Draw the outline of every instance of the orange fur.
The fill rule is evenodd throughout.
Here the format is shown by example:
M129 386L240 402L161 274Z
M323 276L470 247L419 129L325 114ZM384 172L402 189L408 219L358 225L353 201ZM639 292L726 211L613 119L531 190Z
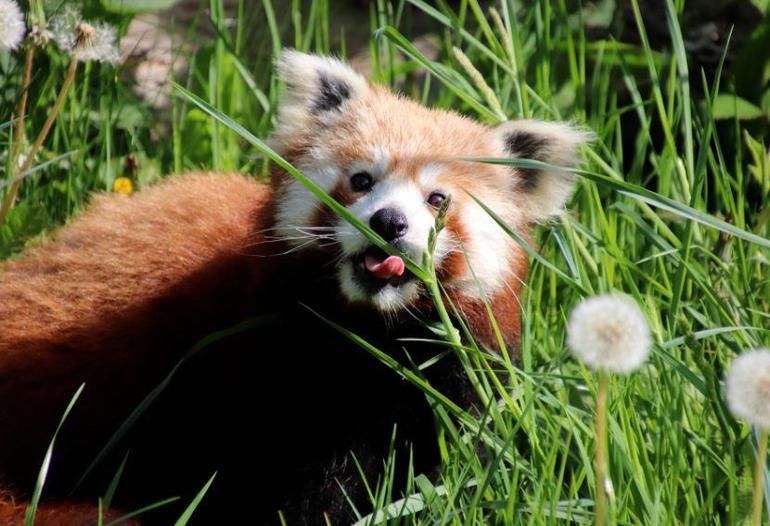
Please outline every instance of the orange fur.
M167 182L130 197L101 195L94 198L87 213L74 220L50 240L26 252L22 258L7 262L0 270L0 288L4 300L0 307L3 329L0 347L7 364L9 358L30 359L27 349L7 347L6 342L27 339L46 341L120 311L126 306L147 301L160 290L172 285L215 257L239 254L245 249L247 239L253 227L253 214L270 196L264 187L244 177L195 174ZM164 242L159 243L159 232Z
M64 502L51 505L42 505L38 507L35 518L35 525L40 526L94 526L98 525L99 512L98 507L69 502ZM25 524L26 503L17 502L11 494L5 491L0 491L0 523L4 526L21 526ZM118 520L122 515L112 510L103 510L101 516L104 524ZM120 521L121 526L138 526L139 523L134 520Z
M194 174L177 178L132 196L98 195L84 213L22 256L0 266L0 400L9 401L0 405L0 463L3 477L33 487L32 467L39 464L59 417L81 381L87 386L72 415L89 425L113 422L125 415L176 361L180 350L157 334L175 337L186 329L217 319L216 311L222 298L247 297L265 278L257 272L270 258L250 257L261 248L254 246L253 234L268 226L271 189L241 175ZM107 424L93 434L99 437L112 430ZM69 505L73 518L81 508ZM173 340L184 349L190 342ZM174 352L163 355L164 343Z

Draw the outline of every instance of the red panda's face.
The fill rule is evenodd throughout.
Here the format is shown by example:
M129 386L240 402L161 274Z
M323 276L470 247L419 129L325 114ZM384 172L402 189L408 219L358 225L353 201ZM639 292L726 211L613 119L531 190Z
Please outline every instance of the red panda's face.
M403 267L404 257L420 263L440 205L451 196L446 228L439 233L434 254L438 275L445 287L474 297L497 292L519 276L524 261L521 249L472 198L477 198L525 236L531 224L559 212L571 192L573 180L566 172L526 172L503 166L468 162L461 158L525 157L559 165L572 165L577 147L586 137L568 125L530 121L514 121L495 127L485 126L454 113L428 109L368 83L362 77L337 60L286 51L278 65L282 78L287 81L287 91L279 110L279 121L272 138L273 147L317 184L399 251L403 257L391 256L373 246L363 234L322 205L308 190L287 175L280 178L277 195L276 228L279 235L297 250L314 249L327 251L343 295L352 302L368 305L384 312L404 311L420 297L422 284Z

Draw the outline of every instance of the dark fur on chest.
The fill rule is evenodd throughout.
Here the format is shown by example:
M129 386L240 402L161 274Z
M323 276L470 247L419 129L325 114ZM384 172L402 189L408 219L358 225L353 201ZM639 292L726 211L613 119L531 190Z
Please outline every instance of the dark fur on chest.
M442 351L441 347L398 343L398 337L427 337L418 323L397 323L387 327L379 315L342 308L333 282L321 279L292 291L266 315L262 304L241 311L243 316L256 316L253 326L206 347L181 367L171 383L77 493L84 498L102 493L127 450L130 456L113 505L128 511L177 494L188 502L215 470L218 476L195 516L197 524L277 524L280 509L290 524L322 524L324 512L337 524L349 523L353 516L340 484L361 512L366 513L370 508L354 457L361 464L370 484L377 484L396 425L397 482L403 483L411 450L416 473L434 474L439 464L433 415L424 393L310 312L301 302L339 324L356 332L401 362L409 363L403 345L407 345L410 358L420 364ZM80 448L77 441L92 422L76 416L61 441L62 458L54 464L49 495L61 497L98 448ZM439 390L463 406L473 400L466 379L454 357L448 354L424 373ZM166 524L179 515L183 503L147 516L146 524ZM265 297L278 298L279 290L263 291ZM183 345L169 336L167 345ZM227 298L219 298L218 305L228 305ZM163 307L174 312L172 304Z

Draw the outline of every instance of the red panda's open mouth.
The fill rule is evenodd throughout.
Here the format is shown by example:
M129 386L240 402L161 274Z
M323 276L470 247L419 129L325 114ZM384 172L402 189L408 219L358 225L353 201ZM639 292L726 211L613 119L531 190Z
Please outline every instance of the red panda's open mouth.
M351 258L355 276L361 284L373 289L379 289L387 285L398 286L404 281L412 279L414 275L406 269L403 259L398 256L390 255L378 247L370 246L364 251Z

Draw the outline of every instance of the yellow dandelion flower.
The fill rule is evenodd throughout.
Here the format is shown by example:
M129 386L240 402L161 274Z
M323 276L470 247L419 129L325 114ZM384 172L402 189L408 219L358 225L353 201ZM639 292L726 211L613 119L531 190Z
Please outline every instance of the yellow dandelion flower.
M131 194L133 191L133 183L131 179L126 177L118 177L114 182L113 188L113 192L123 194Z

